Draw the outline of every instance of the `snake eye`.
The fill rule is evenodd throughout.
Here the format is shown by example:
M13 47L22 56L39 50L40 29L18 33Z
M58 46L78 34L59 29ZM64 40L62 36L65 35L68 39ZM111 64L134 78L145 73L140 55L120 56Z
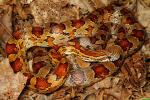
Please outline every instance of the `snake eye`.
M97 64L99 65L95 65L91 68L93 69L95 73L95 77L98 78L102 78L109 74L109 70L106 68L105 67L103 64Z
M18 47L17 49L16 44L8 44L7 42L6 47L6 52L8 55L11 54L16 54L18 51Z
M20 58L16 58L16 60L12 62L10 63L12 64L10 64L15 73L20 71L22 68L23 63L20 61Z
M32 32L35 36L40 37L41 34L42 36L43 32L43 28L38 26L32 28Z

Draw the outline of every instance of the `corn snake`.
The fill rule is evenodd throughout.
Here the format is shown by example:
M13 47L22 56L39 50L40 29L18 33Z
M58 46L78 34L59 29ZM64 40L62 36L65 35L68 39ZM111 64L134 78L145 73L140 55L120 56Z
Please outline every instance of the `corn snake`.
M144 29L136 19L130 11L125 8L121 8L112 6L108 6L103 8L98 9L92 13L87 16L77 20L73 20L62 23L50 23L48 29L39 26L29 27L27 32L21 33L20 31L16 31L12 34L14 38L10 38L6 44L5 50L9 58L10 64L14 71L16 73L20 71L28 78L27 86L32 90L42 93L50 93L56 90L63 85L67 78L69 73L70 68L72 65L69 59L65 56L72 55L76 56L86 62L90 62L91 64L90 68L95 74L93 79L94 81L100 78L104 78L110 75L115 72L119 68L117 64L120 59L124 59L131 55L139 49L140 49L145 39L145 33ZM92 49L86 48L80 45L79 38L86 37L90 38L91 42L96 45L96 41L100 40L103 42L98 44L101 48L93 47ZM89 85L92 81L88 83Z

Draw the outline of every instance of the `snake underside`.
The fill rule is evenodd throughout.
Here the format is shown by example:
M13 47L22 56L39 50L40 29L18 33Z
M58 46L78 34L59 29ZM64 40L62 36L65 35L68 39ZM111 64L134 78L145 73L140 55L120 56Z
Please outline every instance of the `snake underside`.
M27 86L32 90L36 91L40 93L50 93L54 91L64 84L70 86L87 86L112 74L118 70L124 59L131 55L140 49L145 39L145 30L130 11L125 8L117 7L110 5L96 10L90 14L77 20L72 20L61 23L50 23L49 27L32 26L28 25L27 27L21 28L16 10L13 11L14 15L14 23L17 19L17 24L14 24L14 31L12 34L13 38L10 38L5 45L5 50L9 59L11 67L12 67L15 73L21 71L24 75L28 77ZM79 61L90 64L86 67L87 64L80 67L77 62Z

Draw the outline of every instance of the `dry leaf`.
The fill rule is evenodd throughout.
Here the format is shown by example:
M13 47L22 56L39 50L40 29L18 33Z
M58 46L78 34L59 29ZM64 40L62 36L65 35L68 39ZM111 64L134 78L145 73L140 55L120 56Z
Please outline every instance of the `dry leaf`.
M1 71L0 76L0 99L3 100L17 100L17 99L22 91L26 83L27 78L21 73L20 72L16 74L14 74L13 69L12 71L10 64L9 66L9 62L8 59L4 59L1 63L0 61L0 73Z

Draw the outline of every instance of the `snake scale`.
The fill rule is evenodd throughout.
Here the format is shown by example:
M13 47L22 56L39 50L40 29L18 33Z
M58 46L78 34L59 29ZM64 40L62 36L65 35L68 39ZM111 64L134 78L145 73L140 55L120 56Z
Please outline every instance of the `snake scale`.
M30 27L24 32L16 31L12 33L13 38L10 38L7 42L5 46L5 50L9 59L11 66L15 73L21 72L28 77L27 86L32 90L36 91L40 93L49 93L53 92L63 85L67 78L70 73L70 70L72 66L67 56L72 55L75 57L77 57L86 62L91 62L90 68L94 73L93 80L102 79L110 75L111 75L119 69L119 61L126 58L134 53L140 49L145 39L145 30L130 11L125 8L118 7L110 5L105 7L96 10L90 14L86 16L76 20L72 20L61 23L50 23L50 25L47 29L43 27L38 26L34 26ZM89 38L92 44L96 45L98 46L90 48L82 46L79 40L83 37ZM93 81L91 81L87 84L91 84ZM96 41L100 41L99 43Z

